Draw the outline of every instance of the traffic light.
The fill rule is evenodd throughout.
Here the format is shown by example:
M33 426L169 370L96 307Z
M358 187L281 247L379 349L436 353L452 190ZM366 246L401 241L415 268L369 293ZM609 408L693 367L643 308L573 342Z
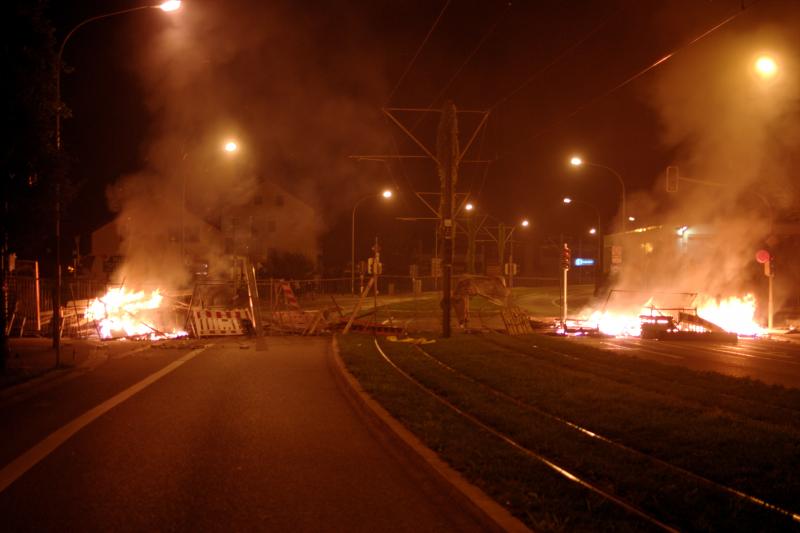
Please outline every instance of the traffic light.
M668 166L666 170L666 191L672 193L677 192L678 190L679 181L678 166Z
M564 245L562 252L561 259L561 267L565 270L569 270L570 266L571 259L570 250L566 242Z

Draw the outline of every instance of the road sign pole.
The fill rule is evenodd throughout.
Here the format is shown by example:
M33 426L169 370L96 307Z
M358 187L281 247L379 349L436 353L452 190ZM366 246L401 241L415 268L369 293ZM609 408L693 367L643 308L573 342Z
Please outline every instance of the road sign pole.
M568 269L563 269L562 294L562 328L566 334L566 329L567 307L567 287L568 273Z

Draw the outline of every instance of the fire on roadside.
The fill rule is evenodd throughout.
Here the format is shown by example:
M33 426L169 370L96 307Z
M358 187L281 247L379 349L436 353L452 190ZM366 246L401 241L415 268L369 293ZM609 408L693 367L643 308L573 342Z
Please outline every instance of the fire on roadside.
M756 299L751 293L741 297L733 296L719 299L700 294L696 299L693 306L696 310L698 316L718 326L728 332L735 333L740 336L755 336L763 334L767 331L755 321L756 307ZM641 336L641 321L640 316L647 316L661 312L669 314L671 310L661 311L652 297L635 310L630 308L626 310L608 310L591 312L587 318L579 321L583 327L590 326L607 335L618 336Z
M112 288L104 295L89 302L85 315L86 319L95 322L99 336L104 339L126 337L146 338L153 340L186 336L187 332L174 329L168 331L160 325L163 297L158 289L152 291L148 294L144 291L134 291L123 288Z

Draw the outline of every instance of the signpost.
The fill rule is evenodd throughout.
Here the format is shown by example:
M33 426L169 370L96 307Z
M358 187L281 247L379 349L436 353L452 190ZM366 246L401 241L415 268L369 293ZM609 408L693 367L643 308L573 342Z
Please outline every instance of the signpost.
M570 266L570 250L566 242L565 244L564 242L561 259L561 266L563 274L562 287L562 320L561 320L563 331L566 335L567 327L566 323L567 315L567 289L568 273Z
M771 255L767 250L761 249L755 254L756 261L764 265L764 274L768 279L768 330L772 331L773 325L773 280L774 274Z

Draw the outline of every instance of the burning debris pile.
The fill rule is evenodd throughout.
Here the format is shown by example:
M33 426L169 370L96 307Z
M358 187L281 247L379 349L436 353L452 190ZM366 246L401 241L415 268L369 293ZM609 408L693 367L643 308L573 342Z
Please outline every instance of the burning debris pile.
M148 294L144 291L133 291L121 287L111 289L104 295L89 302L84 315L85 319L94 323L99 337L103 339L120 338L140 338L154 340L187 336L187 332L168 324L177 322L173 311L162 306L164 298L158 289L152 291Z
M647 338L692 338L681 334L692 333L714 334L721 339L734 340L738 336L757 336L767 332L756 322L756 299L751 293L741 297L713 298L707 295L687 293L663 294L649 298L643 303L637 304L642 298L639 292L611 291L602 310L586 310L583 314L586 318L567 321L566 333L593 331L617 337L632 336ZM614 298L615 294L623 297Z

